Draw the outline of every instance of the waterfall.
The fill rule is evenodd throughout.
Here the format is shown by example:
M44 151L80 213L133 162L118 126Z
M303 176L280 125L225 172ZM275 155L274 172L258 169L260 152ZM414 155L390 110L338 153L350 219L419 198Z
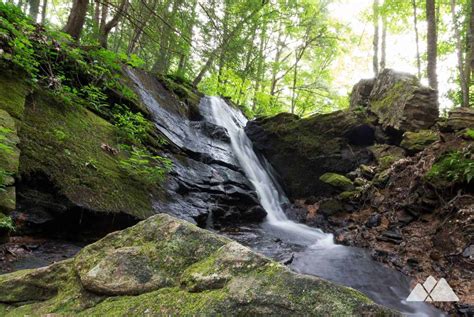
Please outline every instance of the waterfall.
M325 234L321 230L309 227L305 225L296 223L288 219L281 205L288 201L286 196L276 183L269 171L268 164L264 159L260 160L254 151L252 143L245 133L244 128L248 121L240 111L230 106L222 99L218 97L206 97L206 102L210 108L210 116L209 120L218 125L226 128L229 134L233 151L247 177L254 187L262 206L267 213L266 221L265 225L274 231L278 231L279 236L283 235L288 239L300 244L310 245L316 243L328 245L333 245L333 238L331 234Z

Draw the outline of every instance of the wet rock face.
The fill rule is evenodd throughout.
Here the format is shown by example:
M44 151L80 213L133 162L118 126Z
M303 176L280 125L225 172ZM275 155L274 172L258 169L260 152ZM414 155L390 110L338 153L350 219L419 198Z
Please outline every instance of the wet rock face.
M206 120L210 115L210 109L204 97L199 103L180 102L180 98L184 100L198 99L195 95L192 99L186 96L194 93L188 90L179 90L180 97L175 96L164 88L161 82L146 73L137 71L127 73L134 84L134 88L141 99L143 105L151 114L157 128L169 142L169 151L168 156L173 162L173 168L164 187L165 191L164 196L154 201L154 209L159 212L165 212L203 226L208 225L237 224L241 222L260 222L267 214L261 207L258 201L257 196L234 155L227 130Z
M353 170L358 166L371 161L372 155L365 147L374 143L374 130L372 126L364 117L360 117L354 112L339 111L329 114L315 115L311 117L302 119L294 115L283 113L273 117L257 119L249 122L244 130L253 142L256 149L266 157L279 175L290 198L297 198L332 194L336 192L334 187L318 179L324 174L330 172L345 174Z
M22 315L34 309L35 314L50 314L89 316L112 315L116 316L139 315L226 315L230 313L240 315L348 315L352 316L394 314L388 310L374 304L366 297L355 290L333 284L315 277L300 275L290 271L284 266L256 253L232 240L228 239L167 215L161 213L123 231L110 234L103 239L83 249L72 259L57 263L45 268L22 271L0 276L0 311L14 315Z

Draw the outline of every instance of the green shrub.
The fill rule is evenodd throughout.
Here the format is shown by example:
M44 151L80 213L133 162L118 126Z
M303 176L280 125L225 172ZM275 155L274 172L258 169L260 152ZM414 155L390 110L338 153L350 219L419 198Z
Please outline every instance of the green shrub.
M474 129L472 129L468 128L465 133L465 136L473 140L474 140Z
M11 217L3 215L4 214L0 213L0 229L6 230L9 231L14 231L15 229L15 227L12 219L11 218Z
M433 165L426 175L426 179L431 182L435 182L470 183L474 178L474 162L472 150L473 149L467 148L462 151L456 151L445 154Z
M164 181L166 175L172 167L172 163L169 159L159 156L150 154L149 152L143 149L132 147L129 159L124 159L120 161L120 167L138 181L150 186L159 184Z
M151 128L151 123L140 113L134 113L128 110L123 106L118 106L116 111L114 114L114 124L118 129L120 136L124 139L131 142L136 143L142 143L147 136L148 132Z

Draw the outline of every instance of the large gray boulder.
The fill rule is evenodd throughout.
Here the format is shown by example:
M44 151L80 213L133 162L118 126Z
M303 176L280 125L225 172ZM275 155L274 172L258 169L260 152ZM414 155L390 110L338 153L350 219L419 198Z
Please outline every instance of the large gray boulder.
M394 130L402 133L408 131L417 131L421 129L428 129L436 123L439 115L436 91L428 87L421 85L418 79L413 75L407 73L397 72L391 69L385 69L373 80L363 80L354 86L351 98L351 109L362 106L366 106L368 110L376 115L380 124L385 129Z
M393 314L394 313L375 304L362 294L352 289L336 285L324 280L291 272L284 266L256 253L232 240L199 228L185 221L161 213L127 229L110 234L103 239L83 249L75 258L54 264L45 268L22 271L0 276L0 315L12 316L27 315L103 316L214 315L323 315L348 316Z

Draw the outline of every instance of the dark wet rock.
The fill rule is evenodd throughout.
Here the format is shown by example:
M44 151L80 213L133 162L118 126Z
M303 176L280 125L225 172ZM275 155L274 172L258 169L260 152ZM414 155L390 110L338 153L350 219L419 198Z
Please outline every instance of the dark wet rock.
M330 114L316 115L302 119L294 115L283 113L269 118L259 118L248 123L246 129L246 133L253 142L256 149L266 157L278 173L287 192L291 198L325 195L334 193L334 187L321 181L318 178L325 173L330 172L345 174L353 170L360 165L371 161L371 155L365 147L366 144L373 144L374 138L372 127L363 116L358 116L355 112L339 111Z
M153 207L158 213L163 211L175 216L203 226L207 225L236 224L243 222L251 222L260 221L267 215L259 203L255 192L241 168L239 163L232 150L229 134L224 128L204 120L211 115L207 97L198 102L185 102L184 107L176 97L161 93L163 88L160 82L149 74L132 69L128 73L134 84L134 88L142 99L143 107L149 110L157 128L173 145L173 150L168 156L173 162L173 167L164 187L165 191L160 199L156 199ZM184 86L185 90L177 94L187 96L194 93ZM199 116L188 117L190 112L199 112ZM164 85L173 85L169 80ZM193 110L187 111L191 106ZM192 96L187 98L196 99Z
M33 309L36 314L49 314L91 316L112 315L116 316L137 315L160 315L164 313L172 315L222 315L230 312L240 315L273 315L302 314L326 315L331 314L356 316L363 315L396 314L391 311L374 304L364 295L352 289L337 285L315 277L294 273L284 266L256 253L232 240L198 228L184 221L163 214L154 216L124 231L112 233L101 240L83 249L72 259L57 263L45 268L17 272L0 276L0 311L13 315L20 315ZM113 295L135 295L131 296L117 296Z
M377 213L378 214L373 214L368 220L366 223L366 226L370 228L378 227L381 223L381 219L382 219L381 215Z
M399 229L397 228L393 228L383 232L381 236L377 237L377 239L384 241L386 241L398 244L401 243L401 242L403 238L401 233Z
M344 205L340 200L336 199L327 199L323 201L321 201L319 207L318 212L326 216L330 216L341 212L346 211L346 209Z

